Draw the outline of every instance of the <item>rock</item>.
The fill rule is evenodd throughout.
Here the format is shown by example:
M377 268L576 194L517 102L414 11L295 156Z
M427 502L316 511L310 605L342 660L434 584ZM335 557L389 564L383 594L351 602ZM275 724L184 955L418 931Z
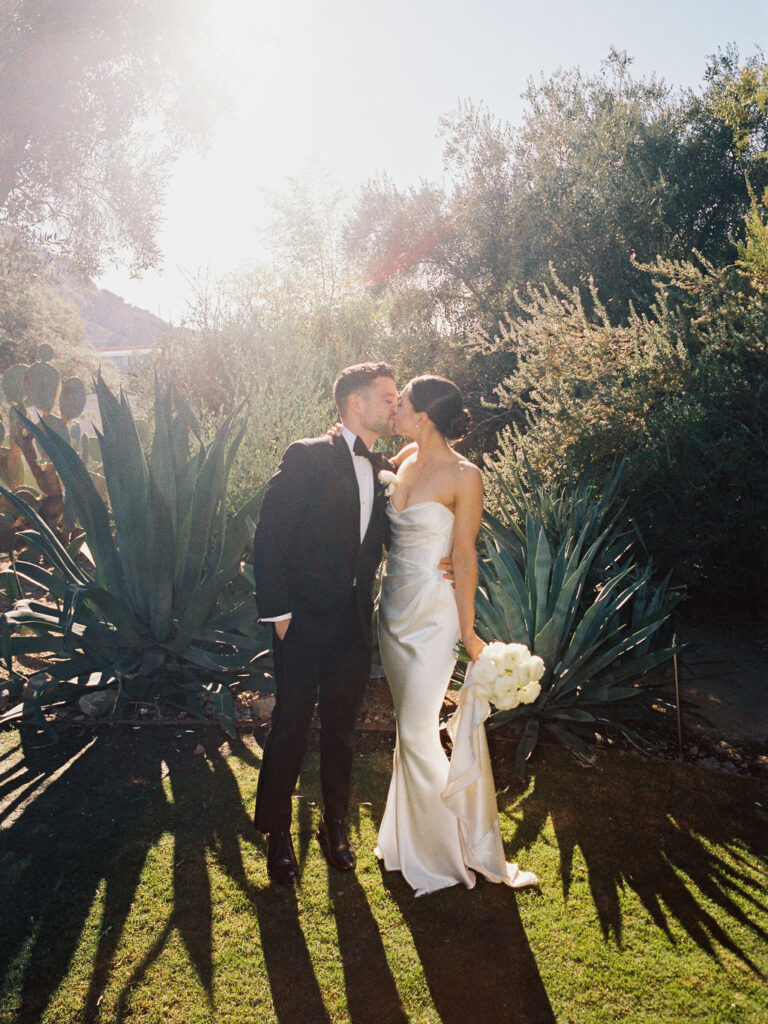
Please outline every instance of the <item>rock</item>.
M730 773L734 773L738 772L737 766L732 762L728 761L721 766L723 770Z
M272 695L267 695L255 701L252 707L259 719L265 721L270 718L275 705L275 697Z
M38 671L29 676L23 685L22 696L25 700L33 699L38 696L39 692L55 681L54 677L43 671Z
M688 750L689 755L693 757L697 756L699 753L699 747L696 745L692 745Z
M86 693L78 699L78 705L81 711L87 716L93 718L106 716L114 707L117 699L117 695L116 691L110 690L103 690L92 693Z

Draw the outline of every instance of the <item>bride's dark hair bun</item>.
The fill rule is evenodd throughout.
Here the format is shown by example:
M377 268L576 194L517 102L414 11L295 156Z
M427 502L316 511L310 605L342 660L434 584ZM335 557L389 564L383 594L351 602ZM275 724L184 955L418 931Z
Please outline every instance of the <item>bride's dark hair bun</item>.
M411 404L416 412L425 412L440 433L448 440L458 440L465 435L471 423L471 416L467 409L463 407L463 401L461 393L456 385L448 379L437 376L426 375L412 379L409 386Z

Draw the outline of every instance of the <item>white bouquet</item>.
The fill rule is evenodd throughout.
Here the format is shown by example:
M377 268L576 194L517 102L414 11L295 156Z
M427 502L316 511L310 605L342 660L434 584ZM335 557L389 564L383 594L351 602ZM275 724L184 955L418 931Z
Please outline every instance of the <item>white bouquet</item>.
M540 680L545 672L545 665L541 658L532 654L524 644L493 642L485 647L470 670L469 683L472 693L477 699L490 701L500 711L514 708L521 704L532 704L541 692Z

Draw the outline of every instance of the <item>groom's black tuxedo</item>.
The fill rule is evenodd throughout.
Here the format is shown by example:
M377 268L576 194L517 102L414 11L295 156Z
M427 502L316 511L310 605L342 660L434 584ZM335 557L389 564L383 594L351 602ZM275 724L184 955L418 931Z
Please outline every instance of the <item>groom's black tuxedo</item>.
M388 535L384 488L375 482L372 515L362 544L359 535L360 507L358 485L349 448L343 437L323 437L298 441L289 446L277 471L267 487L254 540L254 570L258 615L266 619L292 612L291 632L320 644L328 642L341 629L347 632L350 601L354 598L363 634L370 646L372 634L373 582Z
M362 543L360 539L360 495L352 455L344 437L323 437L294 442L286 451L279 468L267 486L255 535L253 557L256 599L259 617L270 619L289 613L293 616L284 639L273 636L276 677L276 703L262 761L257 795L255 824L263 833L290 829L291 799L308 741L315 700L319 692L321 727L321 777L326 818L342 819L346 816L355 724L370 671L372 642L373 584L384 546L390 541L383 487L375 480L371 517Z

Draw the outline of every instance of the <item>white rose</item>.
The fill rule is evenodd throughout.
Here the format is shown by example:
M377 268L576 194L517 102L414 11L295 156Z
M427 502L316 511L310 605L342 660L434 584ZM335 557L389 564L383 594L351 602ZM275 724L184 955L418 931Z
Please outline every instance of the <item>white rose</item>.
M528 679L533 682L538 682L542 677L545 671L545 665L543 661L540 657L533 655L527 661L526 668Z
M495 665L492 661L479 658L471 670L471 686L473 693L477 699L491 700L494 692L494 684L498 675L498 671Z
M383 485L385 485L385 494L390 497L399 481L396 473L385 469L383 469L378 472L377 480Z
M503 657L504 670L508 672L513 673L526 661L530 658L530 651L524 644L511 643L504 646L506 647Z
M520 691L509 676L502 676L498 681L494 691L492 702L499 710L506 710L516 708L520 702Z
M504 665L507 645L499 641L495 641L487 645L483 650L478 660L489 660L495 664L500 671L504 671Z
M534 680L530 682L518 691L520 698L520 703L525 704L531 704L535 702L541 692L541 687L539 682Z

